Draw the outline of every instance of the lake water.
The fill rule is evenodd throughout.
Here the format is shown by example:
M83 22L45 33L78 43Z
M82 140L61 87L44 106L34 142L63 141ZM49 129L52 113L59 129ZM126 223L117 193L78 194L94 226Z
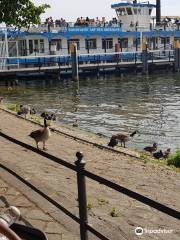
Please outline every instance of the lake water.
M164 149L171 147L173 149L180 147L180 75L176 74L169 74L165 75L161 75L141 76L134 76L130 75L122 76L115 76L109 75L103 78L89 77L80 79L79 96L77 93L77 84L68 79L59 81L49 80L33 80L24 82L20 82L21 86L17 93L0 93L5 97L6 102L28 104L35 107L40 112L47 110L57 113L59 123L60 122L71 124L78 118L81 128L108 136L118 132L125 131L130 133L135 130L139 130L140 134L134 138L132 142L128 143L129 147L141 149L145 146L157 141L159 148ZM1 90L3 87L1 82L1 84Z

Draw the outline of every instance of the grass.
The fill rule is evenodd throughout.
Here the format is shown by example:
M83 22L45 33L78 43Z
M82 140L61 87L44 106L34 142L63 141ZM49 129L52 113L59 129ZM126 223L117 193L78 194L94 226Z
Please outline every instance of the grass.
M175 166L176 168L180 168L180 149L178 149L174 154L170 155L170 156L167 161L167 165L171 166Z
M20 105L16 104L9 104L8 106L7 104L7 109L11 110L12 111L16 112L20 111Z
M89 202L87 205L87 209L90 210L94 207L93 203Z

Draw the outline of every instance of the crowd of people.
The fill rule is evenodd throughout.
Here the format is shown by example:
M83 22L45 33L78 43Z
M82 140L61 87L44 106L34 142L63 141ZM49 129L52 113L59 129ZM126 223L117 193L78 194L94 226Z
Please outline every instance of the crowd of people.
M52 19L54 18L50 17L46 19L44 23L48 28L49 32L50 30L50 28L59 27L66 27L66 28L70 26L73 27L71 26L78 27L76 26L94 27L107 27L120 26L121 28L122 23L120 22L118 22L117 18L113 18L109 21L107 21L105 17L102 17L101 19L97 17L96 18L92 18L86 17L87 18L81 17L77 18L76 22L73 24L69 25L69 23L64 19L63 18L54 20Z
M60 19L53 20L53 19L51 16L45 20L45 25L49 27L47 28L50 29L52 27L68 27L69 23L68 25L68 21L67 23L66 20L62 18Z
M83 18L82 16L81 18L77 18L76 23L75 22L74 26L85 26L89 27L88 26L92 27L96 26L97 27L109 27L116 26L118 25L118 21L117 18L112 18L112 20L108 21L107 21L105 17L102 17L100 20L97 16L95 20L94 18L90 19L89 17Z

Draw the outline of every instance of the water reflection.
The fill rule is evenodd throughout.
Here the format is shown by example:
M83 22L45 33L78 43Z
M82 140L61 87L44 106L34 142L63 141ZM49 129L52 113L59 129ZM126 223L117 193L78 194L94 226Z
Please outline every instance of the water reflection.
M80 127L84 129L109 136L120 131L132 132L137 129L142 133L129 144L134 147L141 149L147 144L158 142L163 149L168 147L175 148L180 146L180 76L176 73L171 75L153 75L145 77L143 76L106 76L106 78L101 78L97 79L92 77L91 78L81 79L79 92L77 84L68 79L62 82L51 80L38 80L21 82L21 87L22 91L14 92L10 94L6 92L0 92L1 96L4 96L9 102L27 104L33 105L39 112L48 111L52 111L57 113L60 122L71 124L77 119L79 119Z

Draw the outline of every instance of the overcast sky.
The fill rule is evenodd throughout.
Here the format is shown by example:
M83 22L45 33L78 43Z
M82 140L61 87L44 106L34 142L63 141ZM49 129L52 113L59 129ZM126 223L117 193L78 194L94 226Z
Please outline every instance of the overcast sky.
M74 21L79 17L83 16L84 17L88 16L93 18L98 17L106 17L106 19L110 19L115 16L115 13L113 9L111 9L111 4L121 2L117 0L33 0L34 3L38 4L47 3L51 5L51 9L47 10L46 14L43 15L43 19L47 17L51 16L55 19L61 18L62 17L66 19L68 21ZM162 15L164 16L168 15L175 16L179 16L180 14L180 0L161 0L162 8ZM157 1L153 0L150 0L150 3L154 3ZM153 16L156 13L154 12Z

